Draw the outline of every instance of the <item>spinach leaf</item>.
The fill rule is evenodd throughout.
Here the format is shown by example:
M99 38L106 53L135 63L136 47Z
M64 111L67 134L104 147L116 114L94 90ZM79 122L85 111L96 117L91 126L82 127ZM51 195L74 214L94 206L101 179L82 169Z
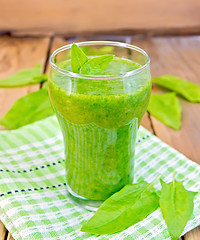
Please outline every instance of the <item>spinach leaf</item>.
M155 117L162 122L168 126L169 126L176 130L179 130L181 125L181 112L182 110L181 105L175 93L171 92L172 93L160 94L155 94L151 96L150 101L148 108L148 112L149 112Z
M186 99L191 102L200 102L200 86L189 81L187 81L181 78L169 75L164 75L164 76L152 78L152 82L153 82L161 86L171 90L174 91L182 96Z
M45 74L41 74L41 65L40 63L35 66L35 67L22 70L22 71L17 72L17 73L2 80L0 80L0 87L15 87L22 86L30 84L34 84L42 82L47 80L47 75Z
M172 240L175 240L179 238L183 231L187 223L190 218L193 211L194 203L194 198L197 193L189 191L186 190L183 185L183 182L179 182L175 180L175 175L174 173L173 182L168 183L168 184L161 180L160 179L162 187L160 199L160 206L162 213L163 217L165 220L169 232L171 236Z
M88 59L84 52L74 43L73 42L71 49L71 67L73 72L76 73L80 73L80 70L83 65L88 61Z
M126 185L123 189L113 195L104 202L100 207L95 214L86 224L82 226L81 231L99 235L104 234L109 234L117 232L127 228L136 223L142 220L159 207L159 198L154 190L153 186L155 181L150 184L144 181L134 184L130 185Z
M114 56L115 55L101 55L103 56L94 57L90 59L81 67L80 72L81 74L94 75L100 74L108 65L112 60Z
M48 80L48 74L43 74L35 76L34 75L33 79L41 83L42 82L44 82Z
M1 120L0 118L0 124L6 127L11 129L15 129L25 125L29 124L47 117L53 115L54 113L50 103L48 94L48 90L44 88L44 89L39 90L31 93L17 100L10 109L4 116Z
M42 86L43 89L48 89L48 82L49 81L45 82Z
M73 42L71 49L71 67L73 72L75 73L79 73L89 75L96 75L101 73L108 65L112 60L114 56L115 55L104 55L96 57L89 59L88 58L82 50L74 43Z

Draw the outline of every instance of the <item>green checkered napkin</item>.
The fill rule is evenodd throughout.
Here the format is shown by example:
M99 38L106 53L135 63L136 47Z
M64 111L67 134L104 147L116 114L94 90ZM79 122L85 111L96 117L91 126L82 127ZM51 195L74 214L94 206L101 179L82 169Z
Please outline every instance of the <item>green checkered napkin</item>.
M123 239L129 240L130 239L144 240L152 239L161 240L170 238L167 228L162 217L160 209L155 211L142 221L117 234L98 236L80 232L81 225L94 214L74 204L67 196L64 163L63 147L62 138L57 121L55 117L50 117L17 130L9 131L1 131L0 137L0 219L16 240L21 239L25 239L29 240L36 239L56 240L61 239L65 240L80 239L99 239L103 240L110 239L118 240ZM174 169L177 173L177 179L185 181L186 188L193 191L200 191L200 166L191 161L181 154L161 141L146 130L141 127L138 135L136 151L136 162L135 173L136 181L144 179L150 182L160 173L164 176L166 181L171 181ZM195 197L195 203L194 214L184 230L186 232L194 228L200 224L200 193ZM159 181L155 188L160 189Z

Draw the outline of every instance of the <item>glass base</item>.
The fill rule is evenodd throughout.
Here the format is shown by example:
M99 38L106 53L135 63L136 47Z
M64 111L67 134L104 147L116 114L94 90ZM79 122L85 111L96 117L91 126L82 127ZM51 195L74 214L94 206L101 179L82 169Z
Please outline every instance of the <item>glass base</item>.
M97 211L100 206L103 202L104 201L91 200L83 197L77 194L67 185L68 195L71 200L75 203L79 205L79 206L91 211Z

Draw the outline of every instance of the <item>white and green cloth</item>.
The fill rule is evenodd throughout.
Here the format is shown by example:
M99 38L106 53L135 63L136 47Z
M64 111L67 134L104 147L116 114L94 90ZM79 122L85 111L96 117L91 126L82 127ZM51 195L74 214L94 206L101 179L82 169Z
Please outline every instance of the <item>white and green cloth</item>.
M159 209L149 215L146 219L117 234L99 236L86 233L80 232L81 225L94 214L76 205L68 198L66 188L64 153L61 133L57 121L55 117L50 117L17 130L7 131L0 132L0 219L16 240L27 239L25 240L42 239L50 240L97 239L105 240L109 239L118 240L124 239L127 240L131 239L144 240L154 239L159 240L170 239L168 231ZM151 181L160 173L165 177L164 181L171 181L174 169L177 173L177 180L185 180L185 187L189 190L196 191L200 191L200 166L186 158L186 157L167 145L143 128L141 127L139 131L136 147L135 172L135 180L138 181L144 179L149 182ZM195 197L195 205L193 217L188 223L185 229L186 232L194 228L200 224L200 193ZM160 186L159 181L155 187L159 190Z

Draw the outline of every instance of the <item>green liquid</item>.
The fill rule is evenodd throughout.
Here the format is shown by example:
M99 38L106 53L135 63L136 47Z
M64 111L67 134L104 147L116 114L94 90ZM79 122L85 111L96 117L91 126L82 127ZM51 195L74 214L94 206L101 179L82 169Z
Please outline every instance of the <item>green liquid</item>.
M119 79L115 80L99 80L99 81L83 79L70 79L62 78L60 74L53 73L49 82L49 90L52 103L61 127L64 139L66 159L66 169L68 186L77 194L88 199L95 200L104 200L127 184L132 183L133 179L134 161L135 143L138 127L145 112L149 101L151 86L150 81L146 80L147 76L143 76L146 83L141 86L136 87L132 86L134 82L131 76L128 80ZM106 75L111 74L118 74L140 67L136 64L124 59L115 58L109 65L102 74ZM60 66L70 69L69 62L63 62Z

